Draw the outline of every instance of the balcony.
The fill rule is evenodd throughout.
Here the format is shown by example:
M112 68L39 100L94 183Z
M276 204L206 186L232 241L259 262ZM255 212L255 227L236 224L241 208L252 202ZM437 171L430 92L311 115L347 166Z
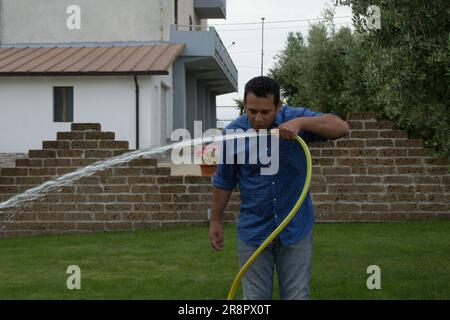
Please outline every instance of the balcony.
M226 0L194 0L194 9L195 11L201 19L226 19Z
M227 82L228 92L233 92L238 90L238 71L220 37L214 27L204 26L172 26L171 33L171 43L176 44L185 44L185 48L180 57L191 57L196 59L186 65L188 67L197 70L198 72L219 71L220 77Z

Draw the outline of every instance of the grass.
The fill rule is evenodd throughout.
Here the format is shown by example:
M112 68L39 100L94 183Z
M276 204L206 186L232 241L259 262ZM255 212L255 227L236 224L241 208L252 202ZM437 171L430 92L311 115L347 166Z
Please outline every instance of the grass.
M214 252L209 245L207 227L185 227L173 229L117 233L106 233L9 239L0 239L0 299L224 299L238 269L235 245L236 234L234 226L225 226L225 249L221 252ZM450 221L433 221L429 222L408 222L369 224L319 224L315 226L311 291L311 299L450 299ZM81 290L68 290L66 286L67 277L66 270L69 265L78 265L81 269ZM367 275L366 270L369 265L378 265L381 269L381 290L368 290L366 286ZM239 289L237 298L243 297ZM276 287L275 300L279 297Z

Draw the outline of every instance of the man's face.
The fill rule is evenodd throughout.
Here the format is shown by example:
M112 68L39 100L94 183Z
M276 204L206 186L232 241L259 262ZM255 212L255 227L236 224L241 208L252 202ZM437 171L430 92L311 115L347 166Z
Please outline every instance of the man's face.
M252 93L248 93L246 97L246 102L245 106L248 118L253 128L257 131L264 129L269 129L274 121L277 112L279 111L280 107L279 105L275 105L273 96L263 97L258 97Z

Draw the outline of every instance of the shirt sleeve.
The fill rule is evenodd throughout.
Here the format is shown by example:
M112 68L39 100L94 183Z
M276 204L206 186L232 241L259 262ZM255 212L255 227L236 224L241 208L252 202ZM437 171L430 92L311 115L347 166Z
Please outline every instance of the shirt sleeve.
M294 110L294 114L293 118L302 117L316 117L325 115L325 113L317 112L311 110L306 108L293 108ZM300 134L299 134L301 138L307 142L318 142L322 141L323 142L328 141L328 139L324 137L314 133L302 130L301 129Z

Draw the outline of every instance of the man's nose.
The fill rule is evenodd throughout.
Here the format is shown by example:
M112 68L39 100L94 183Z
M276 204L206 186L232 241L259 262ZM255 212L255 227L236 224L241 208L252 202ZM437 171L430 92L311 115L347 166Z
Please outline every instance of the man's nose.
M261 122L263 120L263 116L261 114L257 114L255 118L256 122Z

